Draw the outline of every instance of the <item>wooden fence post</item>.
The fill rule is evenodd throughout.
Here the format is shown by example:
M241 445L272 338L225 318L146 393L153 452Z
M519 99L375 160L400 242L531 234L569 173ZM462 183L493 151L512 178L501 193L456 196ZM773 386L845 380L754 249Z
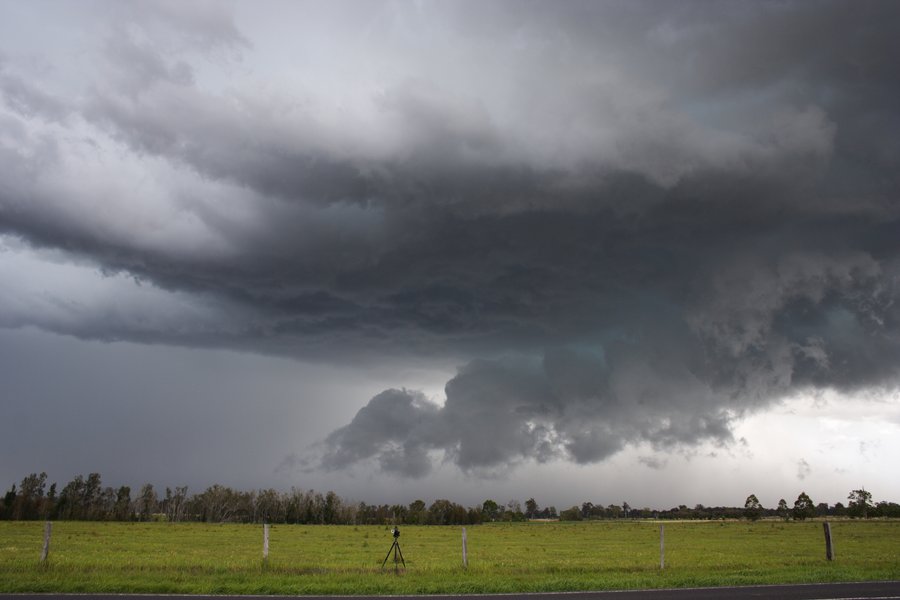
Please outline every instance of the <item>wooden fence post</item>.
M464 568L467 568L467 538L466 529L464 526L462 529L462 556L463 564Z
M49 520L45 524L43 540L43 547L41 555L41 562L43 563L47 561L49 552L52 524Z
M665 560L664 556L665 552L664 545L664 525L660 523L660 570L664 569L665 564Z
M265 522L264 526L263 539L263 559L266 563L268 559L269 549L269 524Z
M832 561L834 557L833 546L830 525L826 520L823 524L825 540L826 550L826 558L828 561Z

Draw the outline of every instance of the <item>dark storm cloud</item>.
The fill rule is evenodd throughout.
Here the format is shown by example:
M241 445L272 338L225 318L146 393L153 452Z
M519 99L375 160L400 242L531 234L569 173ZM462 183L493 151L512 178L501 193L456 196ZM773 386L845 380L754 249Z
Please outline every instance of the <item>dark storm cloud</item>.
M893 2L745 3L592 3L435 5L399 17L385 4L377 44L347 15L333 28L320 62L289 85L248 83L234 73L254 70L254 50L264 40L251 40L221 4L114 3L94 78L73 97L54 96L51 87L31 83L10 57L0 64L0 230L40 248L62 250L111 274L126 273L206 314L205 320L160 317L148 331L140 307L73 320L23 309L2 321L101 339L135 339L189 345L232 347L336 362L450 356L465 365L446 387L446 403L439 408L413 390L386 390L324 442L321 465L334 470L373 458L386 471L422 477L432 467L430 452L475 473L530 458L597 462L636 442L672 449L708 440L728 442L732 421L785 395L810 387L852 390L896 384L900 352L900 210L897 200L900 166L900 89L890 57L900 55L899 6ZM381 73L380 51L392 74L371 87L348 76L345 91L329 97L331 78L360 62ZM102 165L80 179L70 173L101 148L126 158L122 175Z
M548 352L541 361L519 360L474 361L463 368L446 386L446 403L441 407L431 404L418 392L391 389L373 398L348 425L332 433L324 442L325 449L321 463L324 468L344 468L374 456L384 470L415 477L426 475L431 465L426 453L435 449L466 471L485 472L534 458L539 462L565 457L579 463L599 462L632 443L648 441L658 449L671 449L704 441L727 442L731 439L729 425L736 412L723 404L686 366L667 357L653 362L631 345L611 344L607 353L565 350Z

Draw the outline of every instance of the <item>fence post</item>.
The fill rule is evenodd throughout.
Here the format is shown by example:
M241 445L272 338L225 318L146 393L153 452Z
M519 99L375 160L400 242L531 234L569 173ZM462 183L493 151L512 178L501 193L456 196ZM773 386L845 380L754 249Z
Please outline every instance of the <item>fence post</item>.
M467 568L467 538L466 529L464 526L462 529L462 554L463 564L464 568Z
M263 539L263 559L266 563L268 559L269 549L269 524L265 522L264 526Z
M49 520L45 524L43 540L43 547L40 561L43 563L47 561L49 552L52 524Z
M664 569L665 564L665 560L664 555L665 555L664 542L664 525L660 523L660 570Z
M826 520L823 524L825 540L826 550L826 558L828 561L832 561L834 557L833 546L830 525Z

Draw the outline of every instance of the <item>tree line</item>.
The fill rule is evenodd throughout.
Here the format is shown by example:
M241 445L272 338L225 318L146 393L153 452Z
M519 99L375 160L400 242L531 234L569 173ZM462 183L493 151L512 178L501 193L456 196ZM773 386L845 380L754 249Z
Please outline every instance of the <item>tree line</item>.
M764 508L754 493L747 497L744 507L708 507L698 504L693 508L683 505L666 510L657 510L649 508L633 509L626 502L621 505L597 506L585 501L580 507L574 506L559 513L561 520L609 519L622 518L650 518L672 520L683 520L690 519L701 520L742 519L757 520L761 518L778 518L786 520L801 520L818 517L840 517L869 518L873 517L900 518L900 507L897 503L884 501L873 503L871 493L863 489L850 491L847 506L840 502L830 505L823 502L815 504L806 492L801 492L791 507L785 499L780 499L776 507Z
M472 524L481 522L481 510L462 506L444 499L435 500L430 506L420 499L406 505L368 505L363 502L351 503L331 491L324 493L294 488L287 492L270 489L245 491L215 484L198 493L189 493L187 485L158 491L149 482L134 493L130 486L104 487L100 473L76 476L60 490L55 482L48 486L47 473L31 473L7 491L0 502L0 520L63 520L205 522L324 524L378 524L394 522L416 524Z
M890 502L873 503L871 493L863 489L851 491L846 506L839 502L832 506L822 503L816 504L802 491L792 508L782 498L777 507L765 508L752 493L742 507L705 507L698 503L693 509L683 505L666 510L630 507L628 503L603 505L587 502L558 512L555 506L540 507L533 497L523 504L515 500L502 504L488 498L479 506L466 507L446 499L437 499L429 505L419 498L409 504L371 504L347 501L332 491L324 493L294 488L287 492L270 489L243 491L216 484L198 493L189 493L187 485L157 491L152 484L145 484L133 494L129 486L104 486L99 473L76 476L59 491L56 483L47 485L47 473L31 473L6 492L0 504L0 520L72 520L271 523L310 524L382 524L459 525L539 519L579 520L602 519L709 519L742 518L753 520L766 517L800 520L817 516L884 517L900 518L900 505Z

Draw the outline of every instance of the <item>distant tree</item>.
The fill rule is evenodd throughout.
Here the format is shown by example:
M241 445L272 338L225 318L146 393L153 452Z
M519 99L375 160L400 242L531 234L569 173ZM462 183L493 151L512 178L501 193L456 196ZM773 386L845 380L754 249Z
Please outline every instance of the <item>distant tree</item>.
M17 519L38 519L42 510L47 474L43 472L39 474L33 473L27 476L23 479L19 488L19 492L14 501L12 518Z
M409 510L407 506L402 504L395 504L390 507L390 512L395 523L405 523Z
M3 501L2 509L0 509L0 514L3 518L10 519L12 518L13 506L16 500L17 494L17 489L15 484L13 484L10 489L5 495Z
M111 486L107 486L102 489L98 506L95 518L108 520L116 518L115 514L117 493L115 489Z
M76 475L73 479L65 485L60 493L56 511L58 518L65 519L81 519L85 518L84 494L85 486L85 482L82 475Z
M744 510L744 517L752 521L755 521L759 519L763 508L761 504L755 495L756 494L750 494L745 501Z
M281 523L286 521L286 504L284 496L274 489L269 489L259 490L255 498L254 512L252 522L273 523ZM167 515L167 520L175 521L175 511L173 505L177 503L177 495L178 487L175 495L166 487L166 499L164 502L164 509Z
M496 521L499 515L499 506L495 501L491 499L486 499L482 505L482 510L483 520L488 521Z
M307 495L305 506L305 523L312 524L320 524L324 523L324 505L325 503L324 496L320 493L310 490Z
M364 502L361 502L356 506L352 523L357 524L383 524L383 521L380 521L377 514L377 507L373 505L368 505ZM408 519L402 522L409 523Z
M51 484L46 497L46 505L41 518L47 519L56 517L57 491L57 484L55 483Z
M459 504L455 503L451 503L452 509L450 524L461 525L468 523L468 512L465 507Z
M525 509L524 514L526 518L530 519L535 518L536 514L538 511L538 505L533 497L526 500L525 505Z
M121 486L116 493L115 503L112 518L116 520L123 521L129 520L131 517L131 507L130 486Z
M782 498L778 503L777 513L782 519L787 520L790 518L790 512L786 500Z
M892 502L882 501L875 506L875 511L878 516L889 518L900 518L900 504Z
M407 521L412 524L425 524L427 521L427 516L426 505L424 501L420 499L418 499L409 504L409 510L407 516Z
M285 499L286 505L285 509L286 513L285 519L287 523L296 524L301 522L302 514L302 500L303 492L295 487L292 487Z
M516 500L512 499L507 502L505 508L500 506L501 513L500 518L504 521L518 522L527 520L526 516L522 509L521 503Z
M167 486L163 509L166 515L166 520L170 522L178 522L184 519L188 499L187 496L188 486L176 486L173 493ZM277 510L282 511L281 516L286 522L287 502L288 496L279 493L278 506ZM261 497L259 501L263 503L261 510L267 511L276 509L264 504L264 500Z
M853 516L857 516L866 519L869 512L873 507L872 500L872 494L863 488L851 491L848 497L848 513Z
M102 517L103 499L103 488L100 473L90 473L84 483L82 502L85 518L91 520L95 520Z
M341 505L341 501L337 494L332 491L327 491L325 498L325 503L323 509L323 519L325 524L336 524L338 521L337 517L340 511Z
M559 515L560 521L581 521L583 517L582 512L577 506L572 506L571 508L563 510Z
M435 525L455 525L465 523L469 517L468 513L465 508L456 503L442 498L434 501L428 508L428 512L429 522Z
M201 521L212 523L230 522L236 520L240 509L240 500L237 494L230 488L218 484L214 484L193 498L196 514ZM156 495L151 485L147 484L142 488L139 501L139 514L142 520L149 519L156 509ZM303 507L308 511L305 517L316 520L304 522L321 522L322 508L315 503L315 499L311 499L310 503ZM321 494L317 498L321 500ZM310 504L316 504L315 508Z
M428 510L430 523L438 525L446 525L451 524L453 516L453 503L446 499L436 499L431 505Z
M158 498L152 484L148 483L142 486L137 502L137 514L140 521L149 521L154 513L156 513L158 508Z
M792 515L795 520L804 520L815 516L815 505L808 495L804 492L801 492L794 504Z
M623 502L622 507L622 509L624 513L625 518L628 518L630 513L631 509L630 505L626 502Z
M583 519L588 519L592 517L594 506L591 502L585 502L582 504L581 511Z

